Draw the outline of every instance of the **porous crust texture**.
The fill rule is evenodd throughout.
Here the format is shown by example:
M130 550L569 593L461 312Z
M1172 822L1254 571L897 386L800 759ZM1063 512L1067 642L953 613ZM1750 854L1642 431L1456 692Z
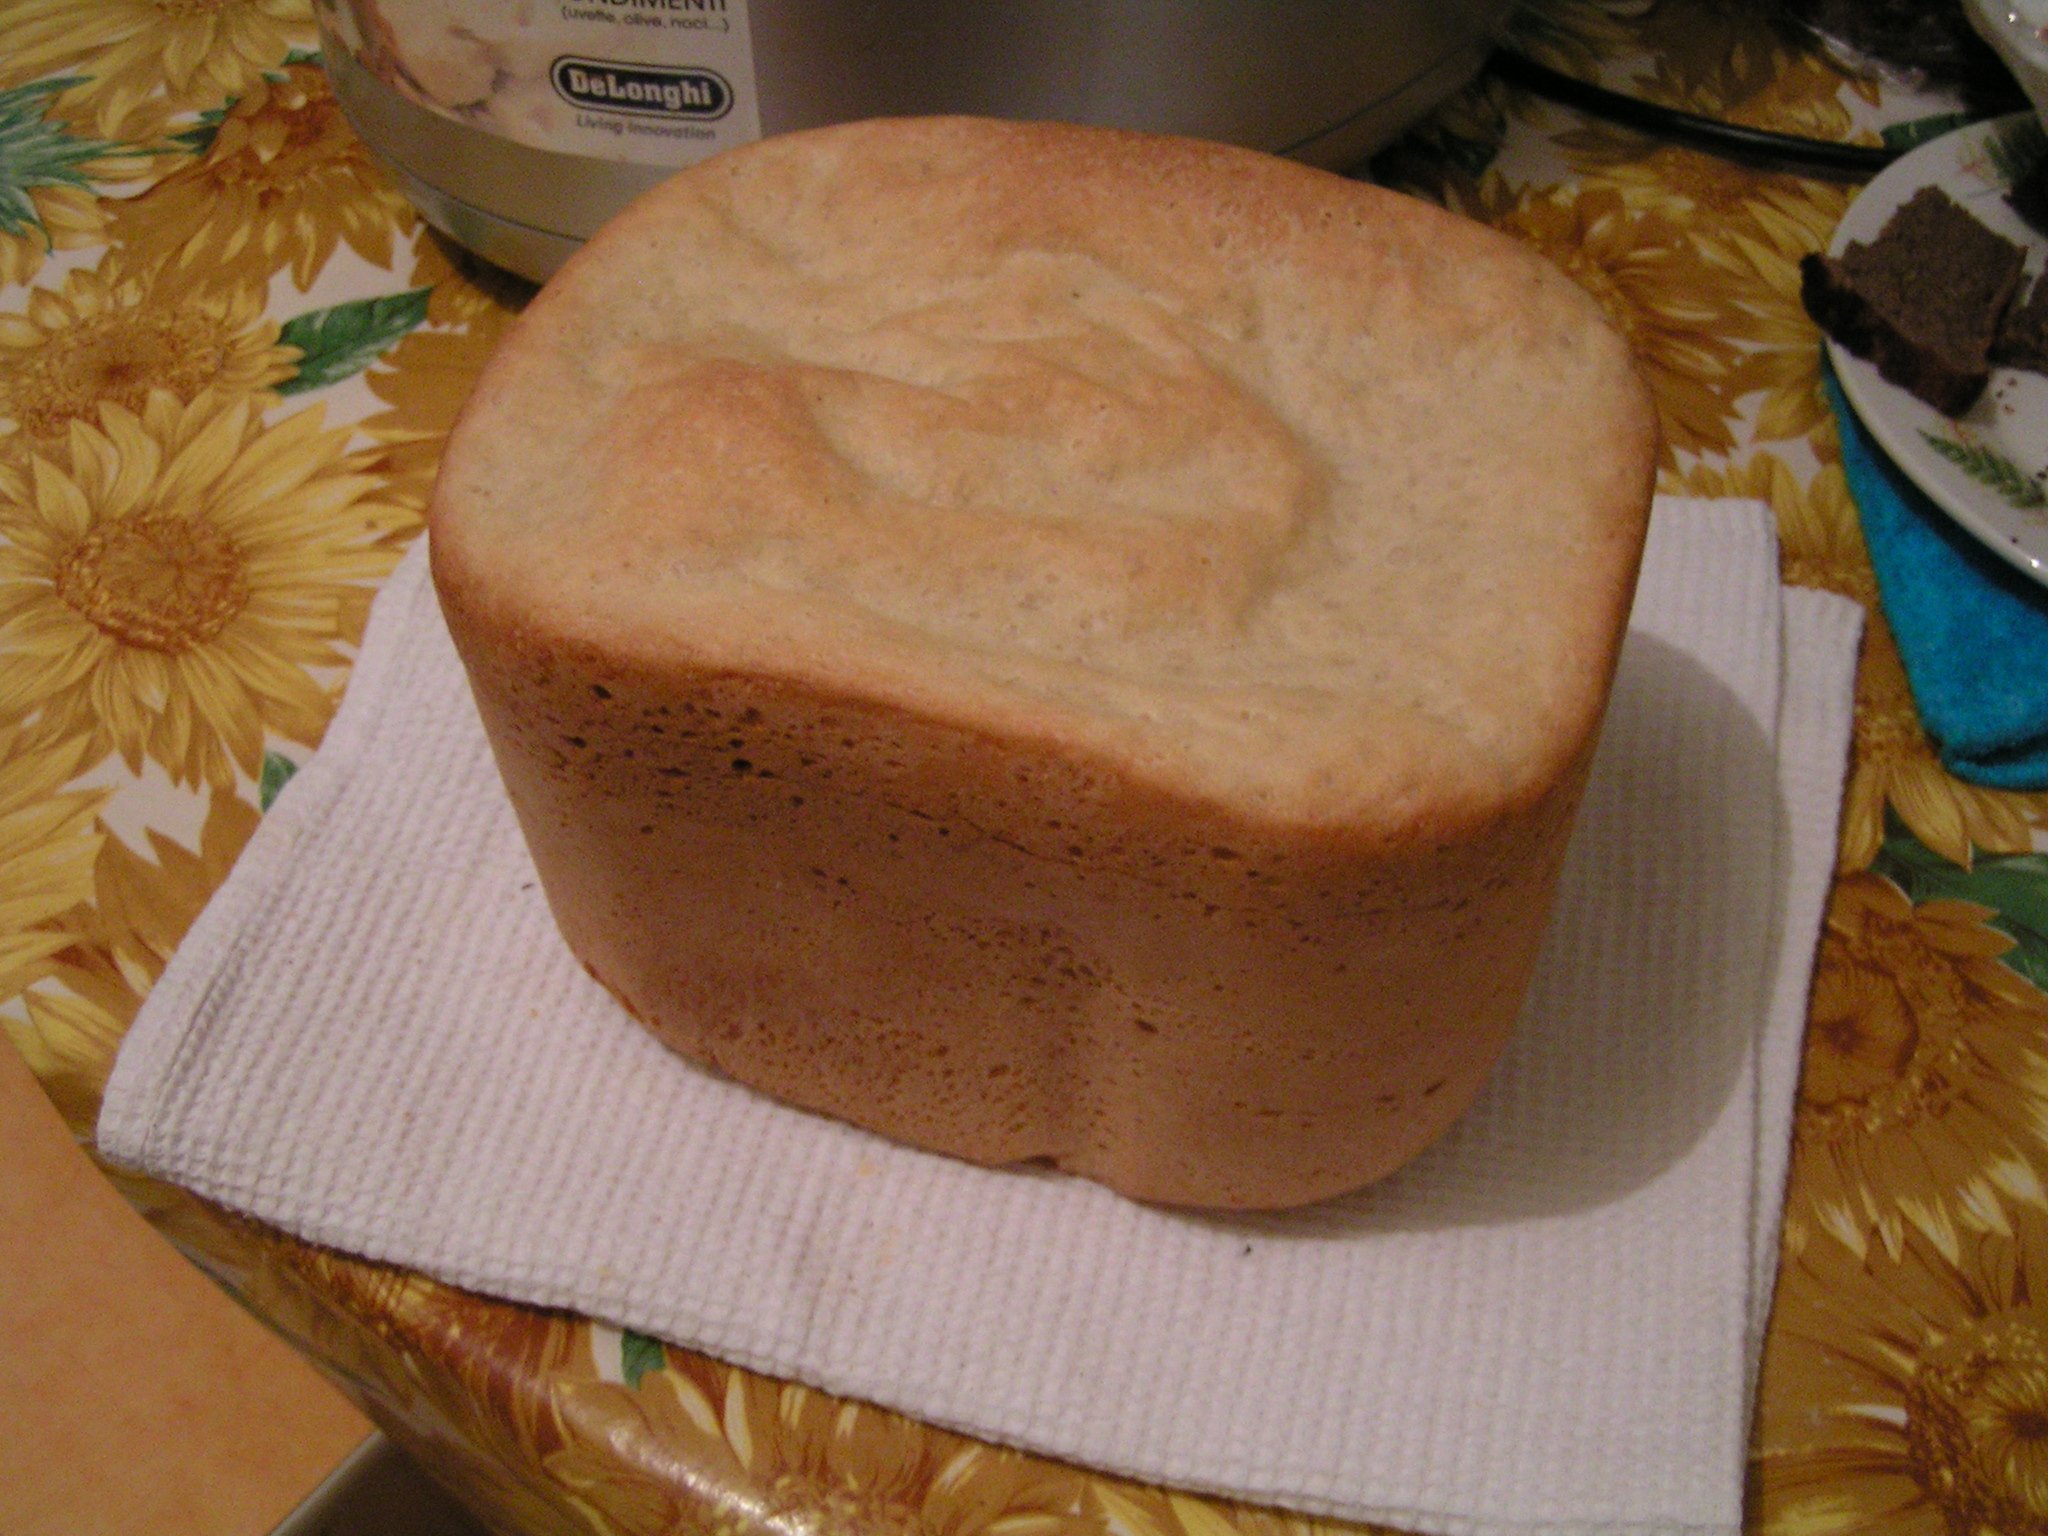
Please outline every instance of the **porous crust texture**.
M430 518L435 579L506 784L564 938L624 1006L681 1053L784 1100L926 1148L991 1165L1042 1160L1147 1201L1260 1209L1312 1202L1380 1179L1438 1137L1473 1098L1506 1039L1534 964L1625 624L1654 476L1655 418L1623 345L1567 279L1492 231L1378 189L1229 147L1077 127L934 119L872 122L773 139L692 167L627 210L546 287L500 347L449 443Z

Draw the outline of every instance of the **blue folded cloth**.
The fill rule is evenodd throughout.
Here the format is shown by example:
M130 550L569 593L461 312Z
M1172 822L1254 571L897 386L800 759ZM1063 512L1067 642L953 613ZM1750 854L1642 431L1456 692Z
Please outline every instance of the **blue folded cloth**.
M1837 420L1848 487L1858 508L1886 618L1892 628L1922 723L1950 773L1975 783L2005 790L2048 790L2048 589L1997 558L1937 507L1870 440L1840 391L1832 370L1825 370L1825 386Z

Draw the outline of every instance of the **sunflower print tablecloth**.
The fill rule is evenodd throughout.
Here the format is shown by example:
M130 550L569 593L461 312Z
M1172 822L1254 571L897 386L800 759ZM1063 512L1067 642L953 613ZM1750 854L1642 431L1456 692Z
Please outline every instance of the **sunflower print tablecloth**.
M113 1052L134 1009L281 785L316 746L334 709L376 585L419 531L440 443L480 366L527 292L428 233L351 133L325 84L306 0L0 0L0 1021L77 1133L88 1139ZM1845 592L1869 607L1838 875L1819 956L1776 1303L1755 1422L1748 1522L1784 1534L2048 1532L2048 1230L2048 795L1995 794L1946 776L1919 727L1862 547L1798 294L1797 259L1826 243L1855 186L1754 170L1592 121L1485 78L1376 160L1379 177L1485 220L1542 250L1592 293L1633 341L1663 413L1665 489L1762 497L1778 512L1786 580ZM109 1173L165 1234L330 1372L372 1416L494 1525L531 1533L815 1530L1278 1536L1311 1523L1121 1482L989 1447L573 1317L505 1305L285 1238L164 1187ZM1758 0L1540 0L1517 15L1513 41L1539 61L1701 113L1823 138L1867 140L1918 113L1912 98L1849 75Z

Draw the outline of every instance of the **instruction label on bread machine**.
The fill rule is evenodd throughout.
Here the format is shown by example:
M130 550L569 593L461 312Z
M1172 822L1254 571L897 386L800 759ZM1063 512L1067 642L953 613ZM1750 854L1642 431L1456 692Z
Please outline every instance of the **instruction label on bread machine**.
M428 109L532 147L609 159L679 166L759 136L759 119L746 0L344 0L391 83Z

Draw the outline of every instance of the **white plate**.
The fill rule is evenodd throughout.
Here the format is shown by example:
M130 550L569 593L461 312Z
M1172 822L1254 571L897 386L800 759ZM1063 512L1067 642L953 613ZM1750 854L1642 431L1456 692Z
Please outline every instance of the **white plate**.
M1829 340L1828 353L1849 401L1870 434L1906 475L1955 521L2021 570L2048 585L2048 376L2006 368L1995 370L1982 397L1964 416L1950 419L1881 377L1875 368ZM1828 249L1837 257L1849 243L1873 241L1895 210L1923 186L1939 185L1986 226L2025 248L2030 281L2048 265L2048 237L2032 229L2005 201L2011 173L2025 168L2025 147L2041 129L2032 114L2024 113L1963 128L1923 145L1882 171L1850 205Z

